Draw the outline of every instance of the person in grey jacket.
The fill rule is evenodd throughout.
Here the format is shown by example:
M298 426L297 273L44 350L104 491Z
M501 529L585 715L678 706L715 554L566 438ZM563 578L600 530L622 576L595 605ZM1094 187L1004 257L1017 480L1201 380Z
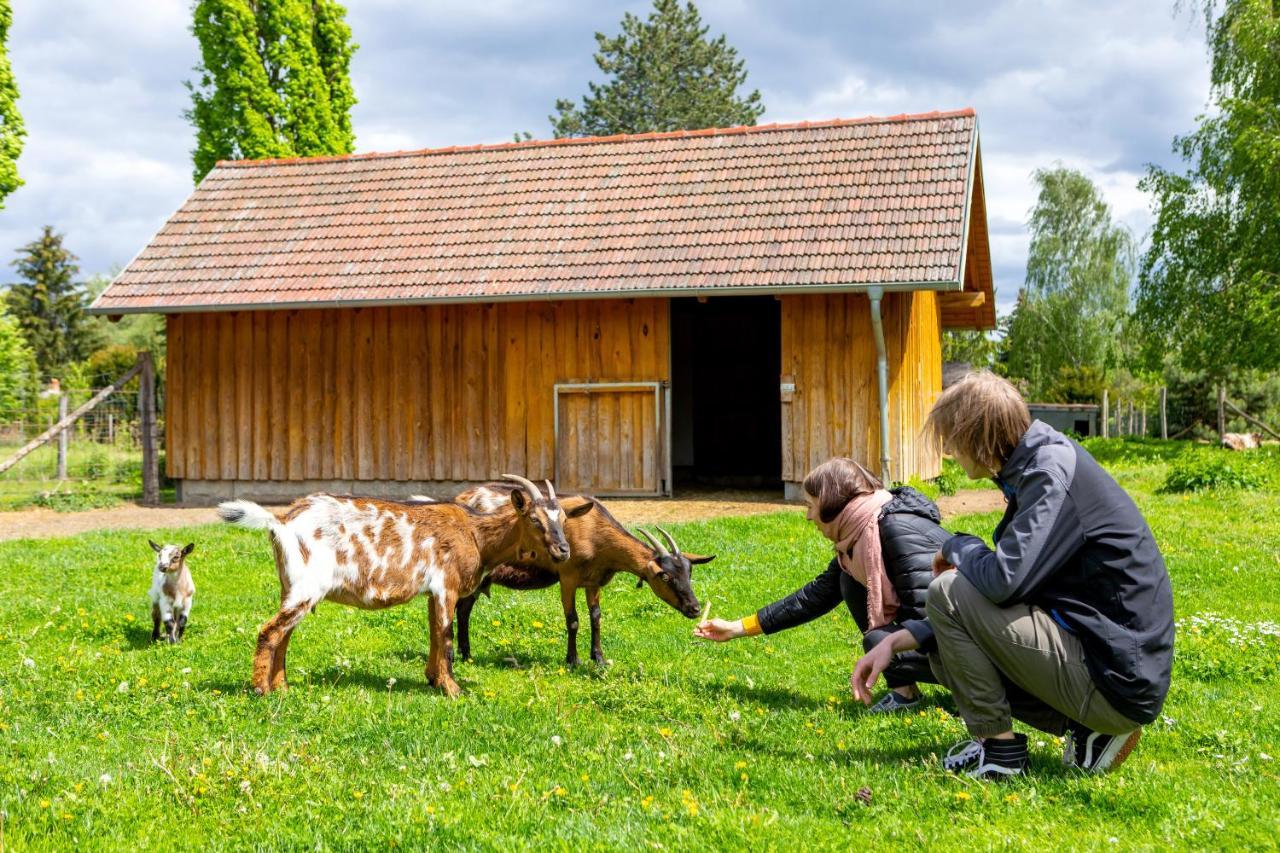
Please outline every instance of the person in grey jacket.
M850 527L839 520L858 513L858 502L869 501L864 513L867 537L875 536L884 578L891 590L880 590L880 604L875 604L875 579L857 564L863 557L856 544L866 541L860 537L845 546L817 577L797 591L738 620L708 619L697 626L694 635L719 642L746 636L775 633L813 621L844 603L862 634L862 648L867 651L898 629L908 630L924 648L930 647L933 633L925 614L925 599L932 575L932 557L951 535L941 527L938 506L914 488L900 487L885 491L879 479L853 460L835 457L814 469L805 479L804 488L809 506L808 518L835 543L839 552ZM921 699L917 682L936 682L925 653L905 650L889 663L884 673L889 691L871 706L874 713L904 711L915 707ZM891 613L884 606L885 593L897 601Z
M972 738L955 746L943 762L945 768L983 779L1021 774L1027 763L1026 735L1012 732L1013 717L1052 734L1068 733L1064 762L1092 773L1118 767L1136 745L1143 725L1158 717L1170 685L1174 630L1171 586L1166 568L1149 527L1131 498L1082 447L1042 422L1031 420L1024 400L1006 380L985 372L971 375L942 393L925 427L973 478L992 477L1004 492L1009 505L993 536L994 550L976 537L957 533L937 553L926 607L938 647L929 660L940 681L950 688ZM854 668L863 701L889 658L916 643L909 632L897 632L868 653Z

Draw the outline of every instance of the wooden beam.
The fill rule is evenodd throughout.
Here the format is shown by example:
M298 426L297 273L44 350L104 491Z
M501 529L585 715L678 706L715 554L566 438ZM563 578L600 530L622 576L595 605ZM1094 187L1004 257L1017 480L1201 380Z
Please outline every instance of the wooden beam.
M943 311L965 309L976 309L986 304L986 293L982 292L960 291L962 292L945 292L940 294L940 304Z

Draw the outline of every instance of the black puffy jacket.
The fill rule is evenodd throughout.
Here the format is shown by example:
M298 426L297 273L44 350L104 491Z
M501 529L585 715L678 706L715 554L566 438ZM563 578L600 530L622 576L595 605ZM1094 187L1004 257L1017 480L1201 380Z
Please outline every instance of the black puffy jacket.
M925 609L927 591L932 578L932 559L951 535L940 526L941 517L936 504L911 487L899 487L891 490L893 498L882 510L878 523L886 572L897 593L900 603L896 618L897 625L910 631L924 652L933 649L933 632L927 620ZM843 601L840 583L842 571L833 559L825 571L798 591L759 610L756 616L764 633L769 634L809 622L831 611Z

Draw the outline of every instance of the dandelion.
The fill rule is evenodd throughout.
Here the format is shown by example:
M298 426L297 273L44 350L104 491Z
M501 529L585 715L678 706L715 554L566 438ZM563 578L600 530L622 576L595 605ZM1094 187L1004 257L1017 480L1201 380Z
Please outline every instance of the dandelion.
M76 701L83 701L85 695L83 689L77 689L75 696Z
M588 773L583 773L580 777L581 781L585 783L590 781L590 777Z
M836 743L837 750L842 751L846 750L846 746L845 741L841 740Z
M740 780L744 783L748 781L749 777L747 773L744 772L740 774Z
M971 795L964 791L960 791L955 793L955 799L959 801L967 801L971 799Z
M634 759L634 755L630 750L623 755L623 761L630 761Z
M689 788L682 791L682 802L686 809L690 817L697 817L699 813L699 805Z
M139 677L139 678L137 683L139 687L144 687L148 684L148 680L145 676Z
M32 658L28 657L22 661L24 667L31 668L35 668L36 664Z
M69 821L73 820L73 816L69 813L64 812L61 816L64 821Z
M108 773L104 773L99 776L99 783L103 786L109 786L113 780L112 776Z
M127 622L131 622L135 621L135 618L133 614L126 614L124 618Z
M397 682L397 678L392 677L387 680L387 689L391 690Z
M353 798L359 801L363 799L365 795L365 792L360 790L355 790L353 789L351 793Z
M40 809L47 809L50 807L51 803L48 799L41 799L40 802Z
M212 690L212 694L215 696L221 695L221 690L216 688Z
M1018 802L1020 798L1017 793L1012 793L1004 798L1006 803L1014 804Z
M553 794L558 797L564 797L567 793L566 789L561 786L556 786L553 791Z
M740 760L735 763L734 768L736 770L742 770L746 768L749 764L744 760Z
M833 695L829 695L826 699L827 704L834 705L838 703L837 697Z
M498 627L502 625L501 620L497 619L493 619L491 624L495 627Z
M673 735L673 731L668 727L660 727L658 730L659 735L665 738L669 738Z
M101 741L106 741L109 736L107 732L99 732L97 738Z
M562 745L562 737L558 735L554 735L550 737L550 741L554 746L558 747Z
M537 629L541 629L544 627L544 623L538 620L535 620L531 623L533 628Z
M652 805L654 801L654 797L651 795L647 795L641 800L641 804L642 808L648 809Z
M728 714L728 719L732 722L738 722L740 719L740 714L736 709Z

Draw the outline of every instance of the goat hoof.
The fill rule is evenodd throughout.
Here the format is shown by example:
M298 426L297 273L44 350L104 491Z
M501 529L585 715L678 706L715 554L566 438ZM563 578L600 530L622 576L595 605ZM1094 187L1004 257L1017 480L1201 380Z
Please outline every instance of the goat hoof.
M451 679L444 679L438 687L447 698L456 698L461 695L462 691L459 685Z
M581 660L576 656L566 658L565 663L567 667L575 668L581 665Z
M602 667L607 665L607 661L603 653L592 653L592 659L594 663Z

